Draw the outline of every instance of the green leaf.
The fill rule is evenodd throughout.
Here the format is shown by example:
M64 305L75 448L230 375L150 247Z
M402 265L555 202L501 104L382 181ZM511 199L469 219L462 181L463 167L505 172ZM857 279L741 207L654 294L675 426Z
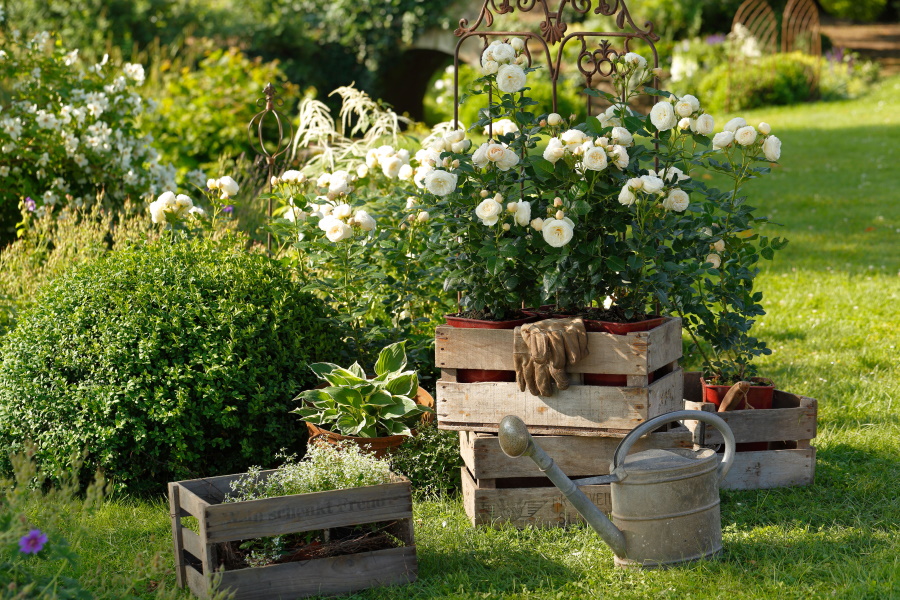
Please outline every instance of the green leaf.
M392 405L384 408L381 412L382 418L401 418L417 411L417 405L411 399L401 396L394 396L395 403Z
M343 387L328 387L323 390L330 395L334 399L336 403L340 405L358 409L363 406L363 398L361 393L357 390L353 388Z
M405 348L406 340L389 345L384 348L380 353L375 366L375 372L378 377L383 379L386 374L403 371L407 363Z
M352 373L358 377L362 379L366 379L365 373L363 369L358 362L354 362L354 363L348 370Z
M384 390L376 390L368 399L367 404L372 406L381 407L389 406L394 403L392 394Z
M408 372L394 378L388 380L384 388L393 394L400 396L414 396L418 388L418 380L415 372Z
M308 366L318 377L324 379L324 375L333 371L336 369L341 368L337 365L332 363L315 363Z

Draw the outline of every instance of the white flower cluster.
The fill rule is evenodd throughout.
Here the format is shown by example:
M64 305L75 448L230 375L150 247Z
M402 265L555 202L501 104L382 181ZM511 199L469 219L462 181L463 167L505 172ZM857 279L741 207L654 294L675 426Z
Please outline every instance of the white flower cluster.
M414 158L418 165L415 169L410 165L403 166L399 174L399 179L406 181L412 180L419 189L423 189L440 196L444 196L454 191L457 183L457 175L446 170L439 169L455 169L460 165L459 160L448 157L440 158L443 153L463 154L471 147L471 141L466 138L465 130L461 129L446 130L441 123L425 141L423 148L416 152Z
M523 53L525 46L524 41L520 38L514 38L508 43L496 40L483 51L481 61L483 71L485 75L495 75L497 86L501 93L509 94L518 92L524 88L527 82L526 74L522 66L528 63L527 56Z
M235 196L239 191L239 186L235 180L229 176L224 176L218 179L208 179L206 183L206 187L211 190L218 190L220 193L220 199L229 199Z
M184 219L189 215L204 215L203 209L194 205L192 199L186 195L182 194L177 195L171 191L166 191L158 197L155 201L150 203L149 207L149 211L151 215L152 222L156 224L163 224L173 221L179 221Z
M353 237L353 226L357 227L363 231L373 231L376 227L376 221L368 212L362 209L358 209L354 212L353 208L348 203L339 203L335 205L326 203L321 205L312 205L313 211L310 216L319 217L318 227L322 230L330 241L335 243Z
M396 179L400 176L401 170L405 167L409 168L410 159L410 155L409 151L404 149L396 150L387 144L376 148L371 149L367 152L365 160L366 166L366 172L373 170L380 167L384 175L391 179ZM356 175L360 175L359 169Z
M689 130L698 135L708 136L713 132L715 125L713 117L702 111L699 100L695 96L687 94L680 98L672 96L655 104L651 110L650 116L652 124L660 131L666 131L677 127L681 130Z
M627 168L630 159L627 148L634 144L633 136L625 127L615 126L608 137L601 137L593 138L578 129L570 129L557 136L550 139L543 153L543 158L554 164L566 156L574 157L576 168L582 171L604 171L610 163L620 170Z
M745 119L738 117L728 122L725 126L723 131L716 134L713 139L713 149L718 150L729 148L734 144L753 150L762 150L766 159L772 162L776 162L780 159L782 143L780 139L771 134L771 127L768 123L762 122L755 128L747 123ZM763 138L761 140L758 134L762 134Z
M491 135L499 137L511 133L519 133L519 128L515 123L509 119L502 119L491 123L491 127L484 127L484 135L487 136Z
M688 193L677 187L666 188L667 183L677 183L689 179L681 170L674 166L659 172L651 170L645 175L630 179L621 189L618 198L619 203L625 206L630 206L637 202L641 194L655 203L662 197L661 205L664 210L674 212L684 212L690 204Z
M488 191L483 191L482 195L485 199L475 208L475 213L485 226L494 226L500 221L504 213L504 198L499 192L490 198ZM522 227L527 227L531 220L531 203L525 200L521 200L517 202L510 202L506 204L506 212L511 215L513 223ZM511 227L509 223L503 223L502 227L508 231Z
M351 174L345 170L337 170L332 173L324 173L319 176L316 181L316 186L325 190L324 196L329 200L333 201L343 195L348 195L355 189L350 185L356 180L356 175Z
M492 165L502 171L507 171L516 166L520 160L518 155L505 144L491 141L481 145L472 155L472 161L475 166L480 169L486 168Z

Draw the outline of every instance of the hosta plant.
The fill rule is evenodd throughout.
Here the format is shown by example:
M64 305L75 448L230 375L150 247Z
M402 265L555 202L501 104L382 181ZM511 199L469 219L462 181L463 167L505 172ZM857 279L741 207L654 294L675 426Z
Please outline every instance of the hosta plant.
M404 340L385 347L380 353L375 366L375 378L367 378L364 371L358 362L346 369L331 363L318 363L309 366L324 383L325 387L305 391L296 398L304 404L293 411L308 422L335 430L343 435L361 437L377 437L397 435L412 436L412 428L424 412L431 412L430 408L418 405L414 399L418 390L418 377L416 372L405 370L407 363Z

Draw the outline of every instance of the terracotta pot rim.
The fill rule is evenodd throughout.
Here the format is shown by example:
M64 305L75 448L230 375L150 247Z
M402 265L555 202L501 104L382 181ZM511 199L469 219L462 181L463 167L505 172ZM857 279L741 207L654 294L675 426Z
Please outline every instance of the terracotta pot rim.
M752 389L775 388L775 383L770 378L760 377L753 377L749 379ZM704 387L713 388L726 388L730 389L734 384L716 384L708 383L702 375L699 380Z
M518 325L524 324L538 319L538 315L533 314L529 314L525 317L514 319L499 320L501 321L474 319L465 317L461 317L456 314L445 314L444 318L447 325L458 327L452 321L460 323L471 323L477 327L500 329L513 328Z

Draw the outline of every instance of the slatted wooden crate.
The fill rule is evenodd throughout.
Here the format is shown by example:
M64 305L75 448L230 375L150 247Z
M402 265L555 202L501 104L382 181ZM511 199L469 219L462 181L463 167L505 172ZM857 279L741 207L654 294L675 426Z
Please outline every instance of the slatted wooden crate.
M460 435L461 454L465 465L462 470L464 505L467 515L474 525L494 525L510 523L517 527L534 526L549 527L584 521L580 515L563 495L538 469L530 458L511 458L503 454L496 434L462 431ZM609 466L614 450L624 435L605 437L557 436L534 436L537 442L571 479L609 474ZM653 448L692 447L692 434L683 427L671 431L650 434L637 442L633 452ZM580 487L597 506L606 512L611 511L610 485L589 485Z
M626 432L646 419L682 408L683 376L676 363L682 354L680 319L666 319L662 325L646 332L638 332L620 336L606 333L588 333L589 356L566 369L573 375L571 387L551 397L534 396L527 392L520 392L516 383L458 383L456 377L457 369L513 370L513 330L466 329L439 326L436 331L436 363L443 373L437 384L437 412L439 427L443 429L496 432L500 420L508 414L519 415L533 433L593 436L600 434ZM580 383L582 373L625 375L628 384L624 387L585 385ZM655 373L657 379L649 384L650 373Z
M243 475L240 474L169 483L169 496L178 587L187 587L199 598L208 597L211 574L219 569L219 545L228 542L307 531L331 529L369 523L391 523L387 531L402 542L404 546L354 554L250 568L221 571L219 589L231 590L235 600L263 600L346 593L372 587L408 583L416 580L418 567L414 540L410 481L398 476L389 484L231 503L222 503L233 481ZM199 534L183 526L182 517L195 516L199 524ZM267 476L274 471L264 471L261 476Z
M740 410L718 413L731 427L737 443L768 442L768 450L737 452L733 466L721 487L725 489L744 490L810 485L814 482L816 451L810 444L817 431L817 400L776 390L772 409L763 410L757 409ZM700 402L702 396L698 373L689 372L685 374L685 408L689 410L703 410L715 412L717 407L710 403ZM721 444L724 440L714 428L706 427L705 444ZM687 427L693 432L695 442L700 443L700 428L698 422L686 422Z

